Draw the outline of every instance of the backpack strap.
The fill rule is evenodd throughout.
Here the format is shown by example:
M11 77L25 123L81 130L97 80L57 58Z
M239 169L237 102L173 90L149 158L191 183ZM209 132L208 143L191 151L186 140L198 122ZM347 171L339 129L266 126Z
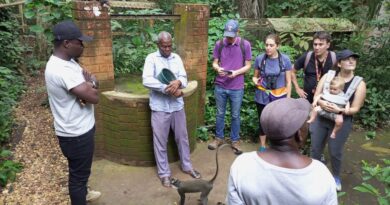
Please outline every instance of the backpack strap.
M224 47L223 39L222 39L220 40L219 41L220 45L218 51L218 61L220 65L221 63L221 56L222 50Z
M332 67L333 69L337 67L337 64L336 53L332 51L330 51L332 63Z
M245 55L246 57L245 47L244 43L245 39L241 37L240 42L240 48L242 53L243 61L243 66L245 66ZM223 39L221 39L220 41L219 39L220 45L218 50L218 54L219 58L218 59L220 64L221 62L221 56L222 50L224 47Z
M330 87L330 83L331 81L334 77L336 73L336 71L334 70L329 70L326 75L326 78L324 84L323 91L324 95L325 93L329 93Z
M278 54L279 72L278 76L283 72L287 71L286 70L284 67L282 55L279 50L277 50ZM263 68L264 68L264 72L266 75L265 71L265 67L266 63L267 55L265 52L264 55L260 63L259 70L260 74Z
M357 87L363 79L363 78L359 76L355 76L352 81L345 94L346 95L344 95L347 100L349 100L356 90Z
M245 59L246 55L244 43L245 39L241 37L240 42L240 47L242 52L243 60L243 66L245 66Z
M303 72L305 72L307 66L313 53L313 51L308 51L306 55L306 57L304 63Z
M306 68L308 64L313 53L313 51L308 51L305 59L303 70L305 71ZM337 64L337 62L336 53L332 51L330 51L332 63L332 68L336 68Z

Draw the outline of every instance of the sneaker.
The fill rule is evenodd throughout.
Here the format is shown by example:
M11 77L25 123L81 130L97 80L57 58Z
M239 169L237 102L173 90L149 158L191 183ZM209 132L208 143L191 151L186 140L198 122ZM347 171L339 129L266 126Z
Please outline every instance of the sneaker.
M88 192L86 197L86 201L90 202L91 201L98 199L101 195L101 192L93 190L92 190L88 188Z
M263 152L266 151L266 147L264 146L260 146L259 148L259 152Z
M243 154L242 153L242 151L239 145L239 141L233 141L231 145L231 149L232 148L234 153L237 155Z
M208 145L208 149L213 150L214 150L220 146L224 143L224 140L222 139L220 139L216 137L213 141L214 142L212 142Z
M334 176L334 178L336 185L336 189L338 192L341 191L342 187L340 178L336 176Z

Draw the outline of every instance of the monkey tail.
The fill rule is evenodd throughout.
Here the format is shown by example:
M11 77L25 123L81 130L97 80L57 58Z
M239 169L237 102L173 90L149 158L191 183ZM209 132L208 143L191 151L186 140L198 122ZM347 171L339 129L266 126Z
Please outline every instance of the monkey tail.
M224 144L219 147L218 148L216 152L216 172L214 176L209 182L213 183L215 180L218 174L219 168L218 158L218 154L219 150L228 145L230 144L226 144L226 143Z

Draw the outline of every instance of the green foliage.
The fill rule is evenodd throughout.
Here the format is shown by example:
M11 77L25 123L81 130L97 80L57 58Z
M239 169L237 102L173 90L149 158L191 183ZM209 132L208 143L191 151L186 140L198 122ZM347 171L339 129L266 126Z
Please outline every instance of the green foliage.
M16 176L16 173L20 172L22 168L22 165L19 163L8 159L11 157L11 152L8 150L4 150L0 149L0 186L4 187L9 181L14 181Z
M279 17L287 15L293 17L305 17L326 18L333 17L344 18L348 18L353 17L356 13L355 5L353 0L330 0L326 1L318 0L309 0L311 1L303 0L291 0L289 1L278 0L274 1L268 1L269 4L266 10L266 17Z
M214 0L209 2L210 8L210 16L213 17L220 17L225 14L229 14L236 13L237 11L237 7L234 0Z
M208 0L157 0L156 2L160 9L161 8L164 13L172 13L174 3L208 3Z
M0 55L1 53L0 64L1 66L6 67L10 69L15 70L22 64L22 58L21 54L22 54L24 48L20 42L18 38L19 35L18 31L18 27L14 26L19 24L15 19L11 17L11 12L6 9L1 9L0 12Z
M28 69L34 74L39 69L41 69L46 62L49 55L51 54L52 48L50 45L54 38L51 29L53 25L63 20L72 18L71 11L71 4L72 0L26 0L24 8L24 15L27 20L27 23L29 26L28 34L34 38L34 44L31 43L27 51L29 51L30 55L26 55L26 64Z
M365 193L367 193L377 198L378 204L381 205L389 205L390 200L390 160L384 158L383 163L384 161L384 165L382 168L382 166L378 164L375 166L369 165L366 161L362 160L363 182L359 185L355 187L354 186L354 190ZM374 187L376 186L374 186L368 182L370 180L375 180L384 186Z
M359 123L368 128L373 129L383 126L388 125L390 118L390 92L388 89L390 86L390 82L388 79L390 76L390 67L388 63L390 54L390 34L387 32L383 32L380 36L372 37L367 41L369 46L368 48L363 47L360 51L358 45L356 49L361 55L358 64L357 74L363 77L367 85L367 94L364 106L357 115L357 119ZM383 21L389 25L390 21L388 18Z
M5 142L8 138L11 131L12 125L12 109L21 93L23 92L23 82L22 77L18 76L16 72L11 70L8 68L0 66L0 143Z
M16 71L19 67L22 62L22 52L24 48L18 40L17 36L19 35L18 30L20 28L14 25L18 25L17 21L13 18L10 11L6 9L2 9L0 12L0 50L1 54L0 65L0 144L5 142L8 138L11 130L12 124L12 109L16 102L23 89L23 81Z
M24 15L27 19L31 20L35 20L35 22L31 24L29 28L31 32L38 34L44 34L50 43L53 39L53 34L52 36L51 26L65 19L72 19L71 10L71 0L26 0Z
M292 47L301 51L305 51L309 50L309 48L313 39L313 37L312 36L308 36L303 33L295 32L282 32L280 35L282 45L288 45Z
M114 34L118 33L121 35L114 35L113 42L114 70L116 76L131 73L142 73L144 61L147 55L157 50L157 46L156 42L158 33L162 31L167 31L173 34L172 30L173 26L171 21L162 20L156 21L132 20L134 21L121 21L111 20L111 29ZM156 9L152 10L129 11L121 12L119 14L129 14L133 15L140 14L162 14L161 9Z
M197 136L200 140L204 141L208 141L209 140L208 129L206 126L200 126L202 127L198 127L196 133L197 131Z

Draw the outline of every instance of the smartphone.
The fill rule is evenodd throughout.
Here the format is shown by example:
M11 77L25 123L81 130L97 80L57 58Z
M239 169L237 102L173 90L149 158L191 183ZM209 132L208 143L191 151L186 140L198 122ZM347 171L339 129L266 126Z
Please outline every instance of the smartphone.
M227 75L231 75L232 73L232 71L228 70L223 70L223 73L224 71Z

